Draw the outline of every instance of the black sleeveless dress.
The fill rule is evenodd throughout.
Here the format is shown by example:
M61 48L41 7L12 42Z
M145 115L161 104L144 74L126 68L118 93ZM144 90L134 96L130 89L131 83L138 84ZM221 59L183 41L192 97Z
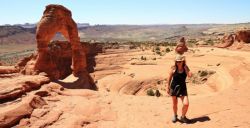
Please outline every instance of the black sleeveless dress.
M173 77L171 82L170 91L170 95L173 96L179 97L182 96L187 96L187 92L186 81L187 73L186 75L185 69L182 73L178 73L178 69L176 68L175 72L173 73Z

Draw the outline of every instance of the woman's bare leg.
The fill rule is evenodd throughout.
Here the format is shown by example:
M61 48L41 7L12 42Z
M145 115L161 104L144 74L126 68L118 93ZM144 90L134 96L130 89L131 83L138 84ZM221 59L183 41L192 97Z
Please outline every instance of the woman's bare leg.
M174 115L177 115L177 113L178 107L177 109L178 100L176 96L172 96L173 105L173 109Z
M182 117L185 117L188 110L189 105L189 101L188 96L182 96L181 99L183 104L182 111Z

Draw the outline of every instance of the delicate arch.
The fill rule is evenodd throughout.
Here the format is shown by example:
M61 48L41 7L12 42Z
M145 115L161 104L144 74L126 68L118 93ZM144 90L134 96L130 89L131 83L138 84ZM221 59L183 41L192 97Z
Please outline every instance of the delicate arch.
M46 65L48 65L49 61L48 60L48 44L57 32L59 32L71 43L72 53L72 64L73 74L76 76L86 71L86 56L84 52L85 51L81 51L80 39L78 36L78 32L77 25L72 18L71 11L64 7L60 5L53 5L53 4L47 6L40 21L37 26L36 35L37 46L38 52L38 58L35 65L35 68L40 71L44 71L49 70Z

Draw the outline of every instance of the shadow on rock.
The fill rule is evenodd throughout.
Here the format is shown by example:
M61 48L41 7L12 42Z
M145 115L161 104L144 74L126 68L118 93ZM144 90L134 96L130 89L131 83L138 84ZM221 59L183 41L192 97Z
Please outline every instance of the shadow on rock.
M75 81L69 82L67 82L59 80L54 81L54 82L59 84L65 88L72 89L86 89L97 90L97 87L93 81L93 80L89 75L87 76L82 76L78 77Z

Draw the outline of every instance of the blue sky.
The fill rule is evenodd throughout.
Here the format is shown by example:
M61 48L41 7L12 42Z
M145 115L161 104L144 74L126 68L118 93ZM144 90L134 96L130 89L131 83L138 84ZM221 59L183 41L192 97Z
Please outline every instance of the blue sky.
M250 22L250 0L1 0L0 3L0 24L6 24L31 23L35 23L39 21L41 17L46 5L51 4L59 4L63 5L72 11L73 17L74 20L79 23L90 23L91 25L98 24L180 24L203 23L231 23Z

